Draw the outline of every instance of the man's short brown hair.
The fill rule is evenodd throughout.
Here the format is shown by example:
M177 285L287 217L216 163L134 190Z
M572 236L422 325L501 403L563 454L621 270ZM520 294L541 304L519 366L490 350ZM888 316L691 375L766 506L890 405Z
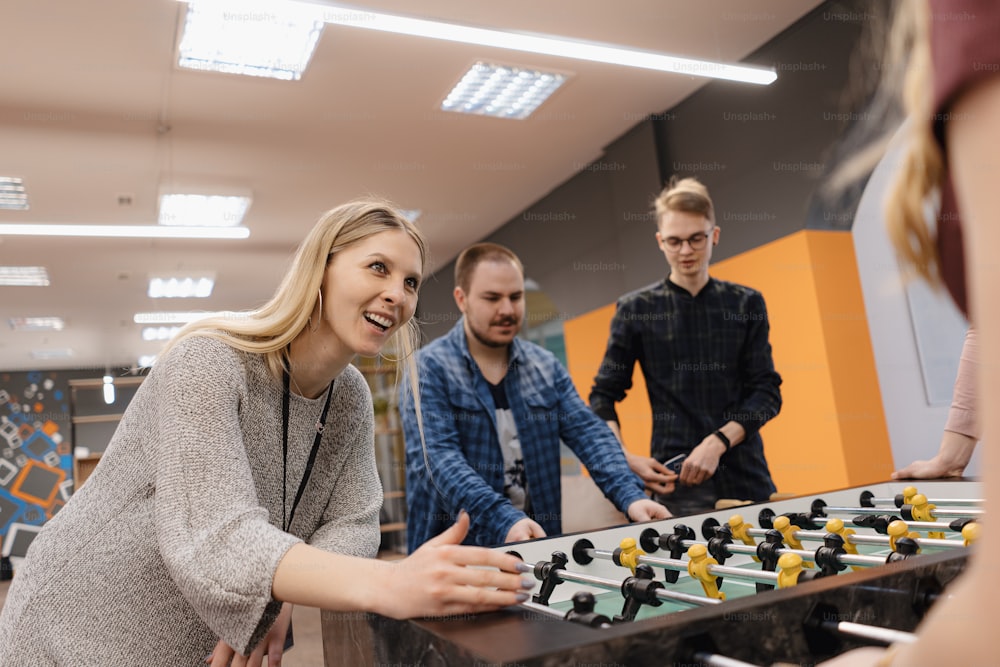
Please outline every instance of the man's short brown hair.
M506 247L495 243L483 242L468 247L459 254L455 266L455 285L461 288L464 292L468 293L472 276L477 266L484 261L502 262L506 261L514 264L523 276L524 272L522 263L515 253Z

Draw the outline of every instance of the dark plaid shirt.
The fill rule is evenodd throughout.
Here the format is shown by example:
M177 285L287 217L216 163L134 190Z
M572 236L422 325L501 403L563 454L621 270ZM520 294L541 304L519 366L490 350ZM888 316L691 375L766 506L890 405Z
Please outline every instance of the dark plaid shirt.
M618 421L615 406L631 387L634 364L638 361L646 381L653 421L651 456L661 461L691 450L708 435L731 420L740 423L746 431L746 439L723 455L714 479L717 497L765 501L774 490L758 430L779 412L781 405L780 378L772 362L767 313L763 296L751 288L712 278L696 297L667 279L619 298L612 323L607 349L589 398L591 408L606 421Z

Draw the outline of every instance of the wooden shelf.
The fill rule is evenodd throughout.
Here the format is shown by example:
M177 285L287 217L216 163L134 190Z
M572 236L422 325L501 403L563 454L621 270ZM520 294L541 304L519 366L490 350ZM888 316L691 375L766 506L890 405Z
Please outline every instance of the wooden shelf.
M101 458L101 454L93 454L83 457L78 457L74 459L74 492L79 490L97 465Z
M377 360L356 357L353 363L364 376L371 392L376 413L374 417L375 452L380 478L385 489L393 489L384 492L383 499L386 510L382 515L380 530L382 537L382 556L385 551L391 551L405 545L406 521L405 491L399 490L402 485L401 467L405 465L403 433L398 415L398 409L393 398L395 391L393 378L397 371L397 363L381 363Z
M380 525L380 532L383 533L392 532L396 532L401 531L406 529L406 522L397 522L395 523L388 523Z
M84 379L72 379L68 381L71 388L102 389L104 384L103 378L88 378ZM145 375L137 376L119 376L113 378L113 384L120 387L133 386L140 386L145 379Z
M114 423L112 422L119 422L123 416L123 413L115 413L113 414L107 414L80 416L72 416L72 424Z

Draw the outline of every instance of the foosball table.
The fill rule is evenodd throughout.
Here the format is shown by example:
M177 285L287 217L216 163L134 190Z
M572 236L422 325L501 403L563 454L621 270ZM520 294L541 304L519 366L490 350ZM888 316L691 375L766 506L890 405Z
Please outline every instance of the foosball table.
M366 618L365 638L354 628L349 631L354 654L344 654L345 616L323 612L326 664L441 665L716 665L730 667L779 663L813 664L857 647L913 641L912 631L962 570L978 533L981 512L980 485L974 481L914 481L883 483L756 504L748 504L690 516L542 539L497 548L516 554L532 567L537 583L528 602L491 614L398 621L377 616Z

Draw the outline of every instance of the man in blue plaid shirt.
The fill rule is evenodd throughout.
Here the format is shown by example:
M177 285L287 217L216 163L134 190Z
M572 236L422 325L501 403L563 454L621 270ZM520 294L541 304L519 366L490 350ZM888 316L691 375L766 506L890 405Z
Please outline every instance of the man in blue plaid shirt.
M400 407L406 442L408 522L408 545L411 552L452 524L461 510L469 512L471 523L466 543L489 546L561 533L560 439L575 452L606 496L634 522L669 517L667 509L646 496L641 479L631 471L615 435L582 401L567 372L554 355L536 344L517 338L525 314L523 267L514 253L503 246L483 242L465 249L456 262L455 300L464 317L445 335L418 351L419 391L415 397L401 382Z
M751 288L709 277L709 262L720 235L708 189L694 178L671 182L656 200L657 240L671 270L667 279L619 298L605 355L589 397L590 406L621 437L615 406L631 387L634 365L638 362L645 378L652 414L653 427L650 458L627 454L630 466L676 517L712 509L719 498L764 501L775 491L758 430L778 413L781 407L780 378L772 362L767 311L762 295ZM671 458L687 454L678 476L662 464Z

